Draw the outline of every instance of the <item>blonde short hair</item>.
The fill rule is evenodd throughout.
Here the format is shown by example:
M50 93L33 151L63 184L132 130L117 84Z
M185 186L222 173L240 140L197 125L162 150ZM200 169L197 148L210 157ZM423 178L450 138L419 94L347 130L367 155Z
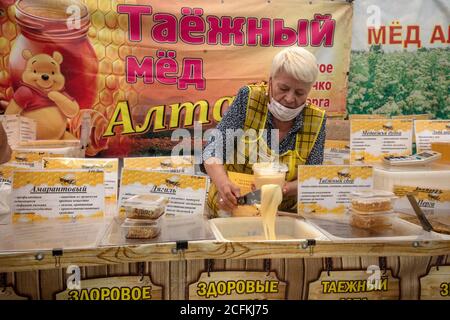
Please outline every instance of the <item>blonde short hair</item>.
M278 72L283 71L287 73L296 79L311 85L317 80L318 74L317 60L314 55L305 49L300 47L287 47L273 57L272 65L270 77L274 77Z

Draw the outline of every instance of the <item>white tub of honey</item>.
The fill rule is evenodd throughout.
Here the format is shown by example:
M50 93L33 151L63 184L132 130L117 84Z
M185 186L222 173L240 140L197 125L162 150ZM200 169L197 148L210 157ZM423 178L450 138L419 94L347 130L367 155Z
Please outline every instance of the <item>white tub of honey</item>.
M217 239L221 241L245 241L243 242L266 241L263 225L263 221L261 217L236 217L234 218L217 218L209 220L211 228ZM324 240L328 240L318 229L300 218L277 216L275 222L276 241L296 241L309 239Z

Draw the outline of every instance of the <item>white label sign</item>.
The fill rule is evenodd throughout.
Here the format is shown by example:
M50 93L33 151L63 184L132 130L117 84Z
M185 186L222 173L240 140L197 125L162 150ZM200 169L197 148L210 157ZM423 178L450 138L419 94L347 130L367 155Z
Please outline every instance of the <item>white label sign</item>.
M450 120L416 120L414 123L416 140L417 152L431 150L431 142L450 142Z
M372 188L373 183L372 172L372 166L307 166L299 166L298 171L298 212L303 213L320 214L333 213L340 214L345 212L350 202L349 196L352 191L359 191Z
M151 171L127 169L122 169L122 175L120 191L120 206L126 199L138 194L156 194L162 196L166 196L169 200L166 210L166 214L179 214L184 215L199 214L203 214L206 195L206 177L173 173L155 172Z
M102 217L104 213L105 200L104 197L104 172L77 171L73 170L43 171L15 171L13 175L12 204L13 222L21 222L45 220L52 218L65 218Z
M378 163L382 161L385 156L392 155L411 155L412 151L412 136L413 124L412 120L393 119L357 120L351 120L351 153L350 164Z

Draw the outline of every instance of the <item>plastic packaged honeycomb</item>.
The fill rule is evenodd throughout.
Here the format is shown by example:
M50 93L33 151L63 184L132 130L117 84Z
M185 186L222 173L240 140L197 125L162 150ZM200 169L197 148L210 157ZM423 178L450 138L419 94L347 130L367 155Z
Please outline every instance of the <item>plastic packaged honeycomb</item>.
M129 219L127 217L121 226L122 232L126 239L151 239L155 238L160 234L161 230L161 221L160 219L148 221L149 220Z
M354 211L350 211L350 225L357 228L365 229L369 229L392 228L392 220L394 216L391 212L377 213L367 214L363 214Z
M170 201L166 198L161 196L153 195L136 195L124 201L122 206L126 213L126 217L130 219L151 220L155 220L161 217L165 212L166 205Z
M351 210L359 212L361 214L368 214L384 212L392 210L393 206L393 200L396 199L395 195L391 192L380 190L368 190L366 191L359 191L351 193Z

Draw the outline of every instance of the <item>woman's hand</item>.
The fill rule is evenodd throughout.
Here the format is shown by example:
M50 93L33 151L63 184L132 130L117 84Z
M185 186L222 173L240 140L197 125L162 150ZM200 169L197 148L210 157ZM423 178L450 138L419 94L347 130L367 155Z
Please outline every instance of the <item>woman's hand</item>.
M240 197L240 188L234 185L227 177L220 180L216 185L218 192L218 205L220 209L227 211L231 211L237 208L237 198Z
M285 183L282 188L283 197L290 196L295 196L297 195L298 185L297 181L296 180L289 182L285 182Z
M225 170L221 159L215 158L212 157L204 161L204 166L213 183L216 185L218 192L217 199L219 208L223 210L230 211L237 208L237 200L236 198L240 196L240 189L230 181Z

